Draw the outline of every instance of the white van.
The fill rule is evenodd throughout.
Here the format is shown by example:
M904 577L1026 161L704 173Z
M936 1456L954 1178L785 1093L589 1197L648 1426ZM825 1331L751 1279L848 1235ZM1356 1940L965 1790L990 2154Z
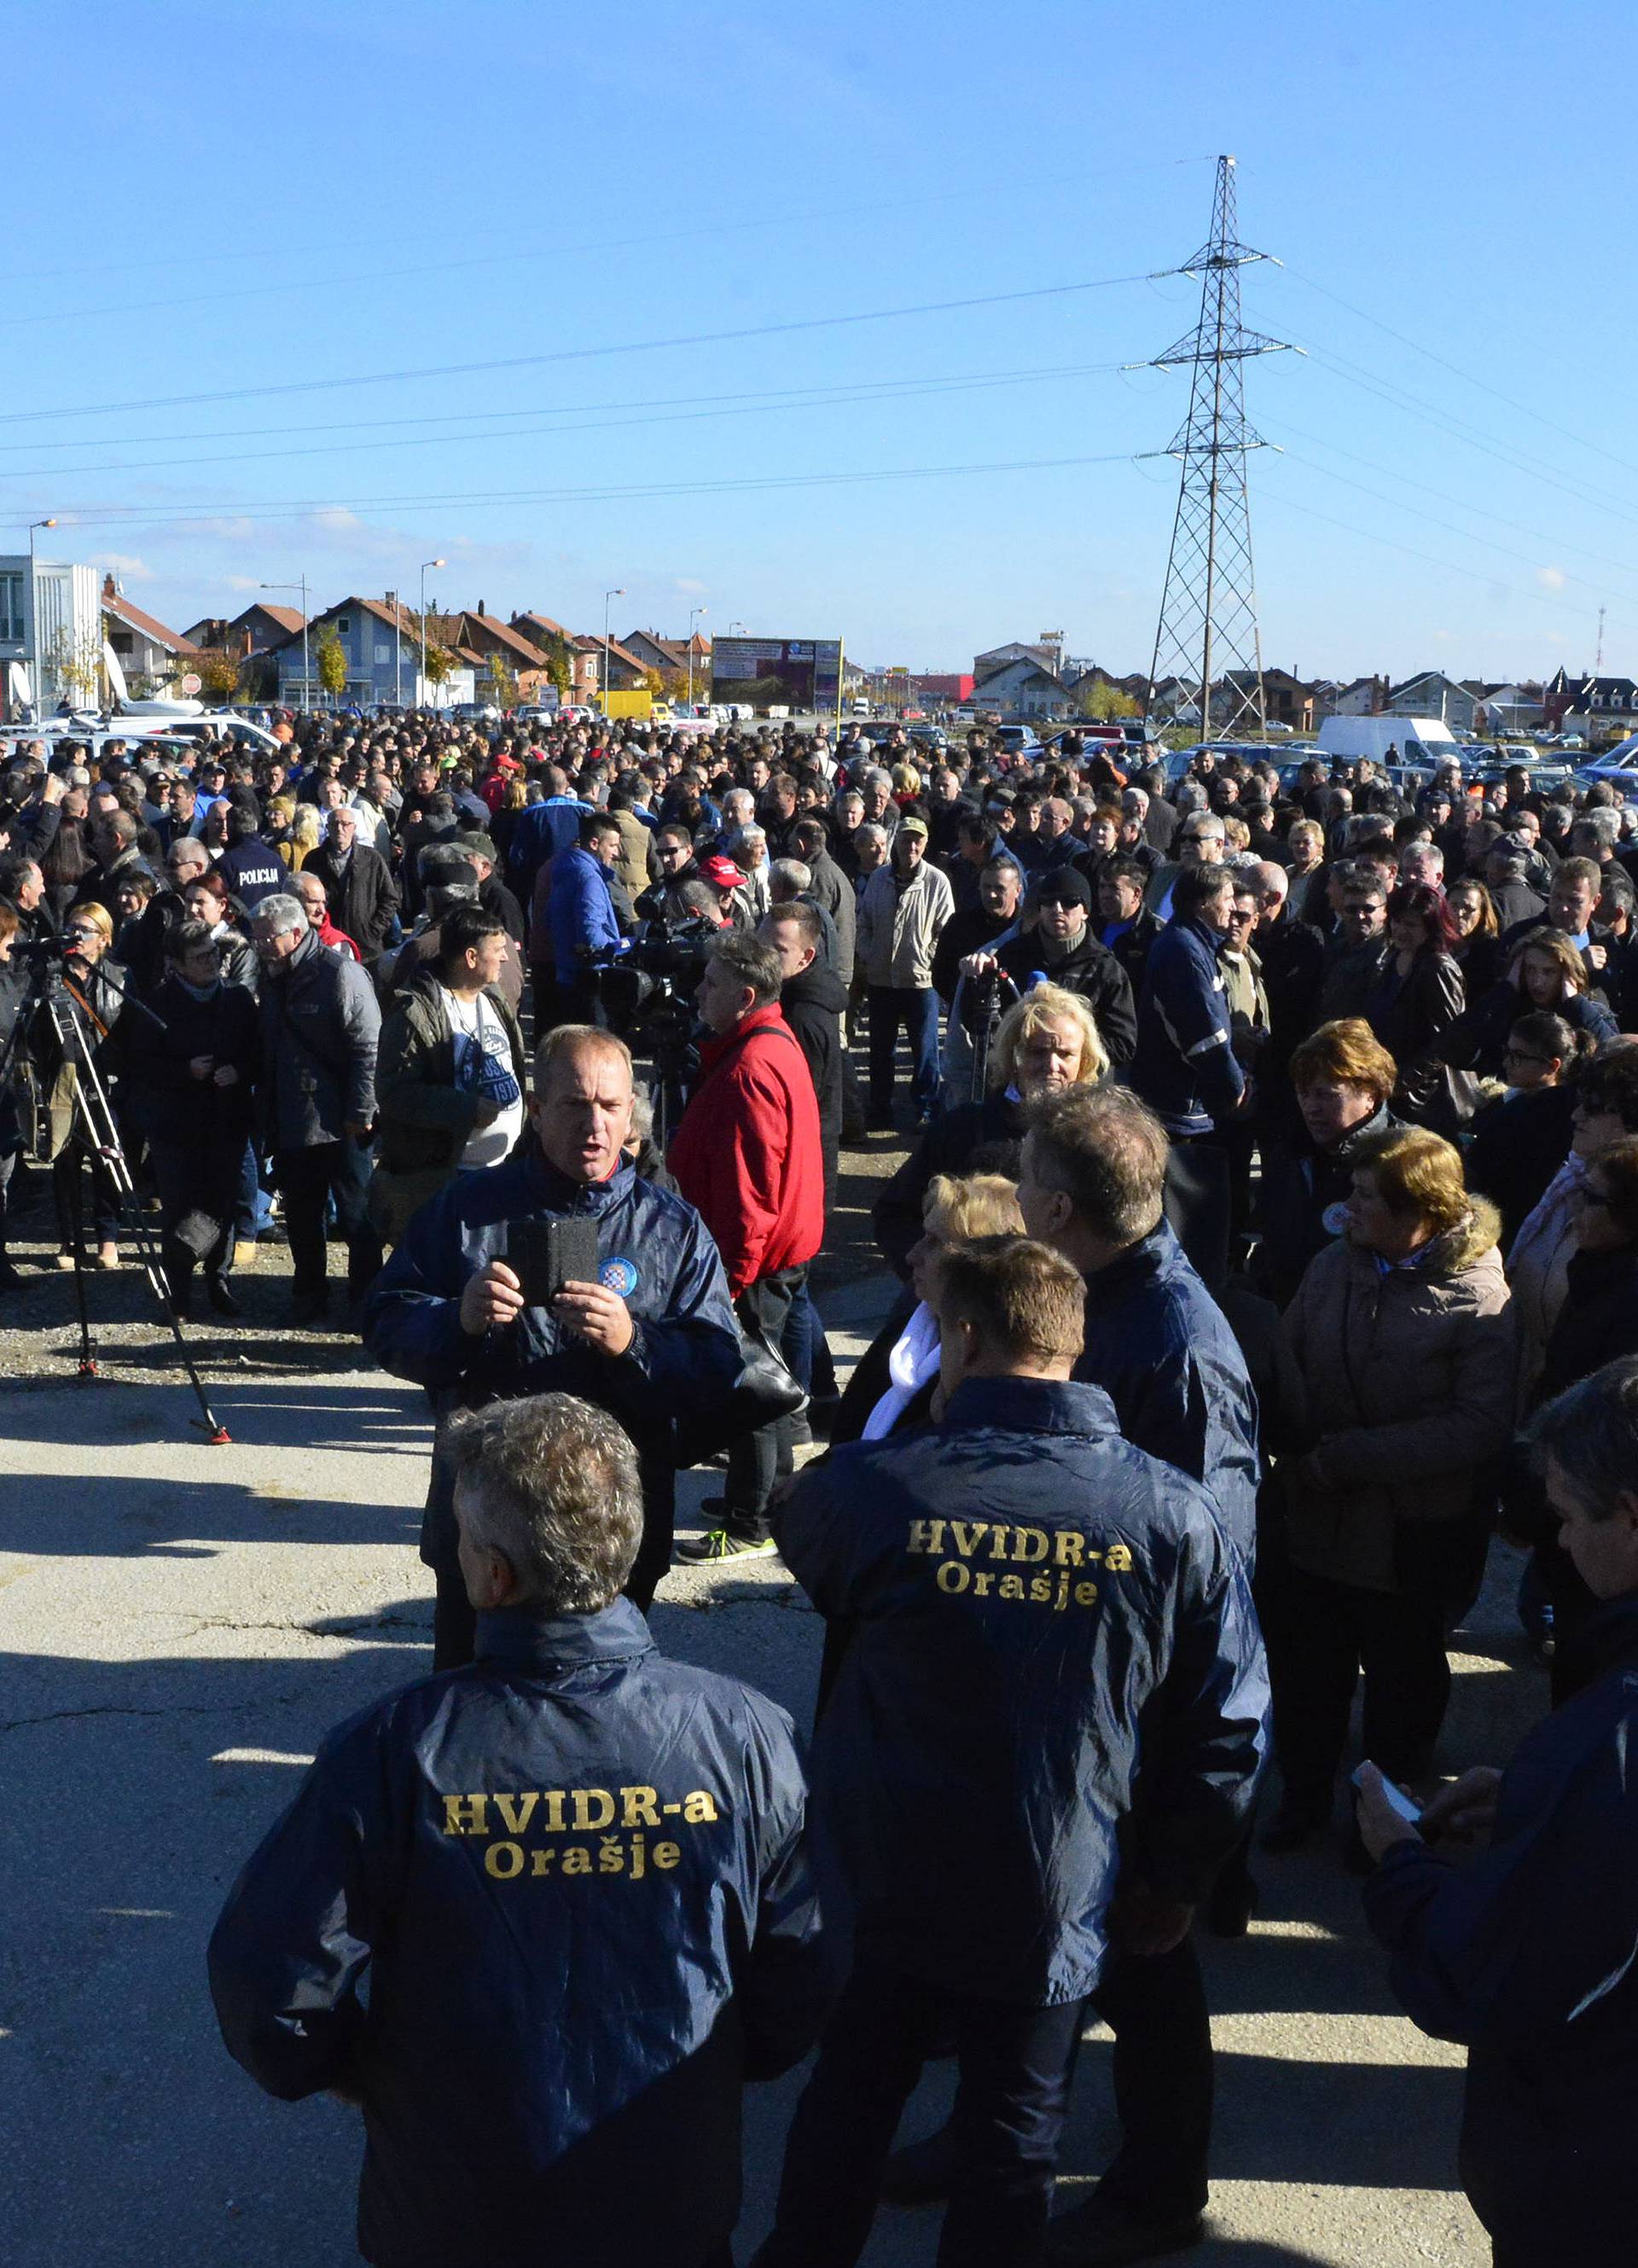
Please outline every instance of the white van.
M1377 762L1433 763L1448 758L1460 762L1460 747L1449 728L1440 718L1379 715L1357 717L1328 717L1320 721L1317 737L1319 751L1325 755L1345 759L1371 758Z

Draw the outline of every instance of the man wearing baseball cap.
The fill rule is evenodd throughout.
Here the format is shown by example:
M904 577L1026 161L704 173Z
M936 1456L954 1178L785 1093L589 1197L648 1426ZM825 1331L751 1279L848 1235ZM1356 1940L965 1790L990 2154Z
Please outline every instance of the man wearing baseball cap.
M887 861L869 876L861 896L855 955L866 977L870 1021L869 1116L872 1130L892 1130L894 1056L901 1023L914 1058L912 1090L920 1124L927 1125L934 1115L939 1096L938 997L932 984L932 962L939 935L955 909L948 877L926 859L929 827L914 806L900 816Z

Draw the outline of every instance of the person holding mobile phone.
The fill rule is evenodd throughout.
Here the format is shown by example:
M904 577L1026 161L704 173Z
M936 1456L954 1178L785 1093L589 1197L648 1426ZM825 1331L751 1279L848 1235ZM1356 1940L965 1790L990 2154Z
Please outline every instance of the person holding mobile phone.
M644 1528L627 1592L645 1610L671 1560L674 1497L674 1421L731 1397L744 1357L721 1258L700 1213L681 1197L640 1178L625 1153L635 1106L632 1056L615 1035L588 1025L563 1025L547 1035L536 1055L529 1114L533 1132L502 1165L459 1174L415 1214L365 1305L364 1344L386 1370L426 1388L441 1424L456 1411L545 1391L572 1393L613 1415L636 1443L643 1475ZM474 1622L459 1571L450 1476L439 1440L422 1531L422 1557L437 1574L434 1663L442 1669L471 1660ZM586 1223L595 1229L596 1275L567 1282L542 1302L532 1302L514 1258L529 1241L521 1230L556 1219Z

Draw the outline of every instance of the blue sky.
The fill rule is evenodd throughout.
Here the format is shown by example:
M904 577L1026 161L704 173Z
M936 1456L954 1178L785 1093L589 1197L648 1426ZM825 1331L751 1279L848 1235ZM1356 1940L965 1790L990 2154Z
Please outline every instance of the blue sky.
M59 517L44 550L114 564L135 600L178 626L305 571L318 599L417 588L421 561L439 603L532 608L599 631L609 587L615 629L704 627L844 638L863 662L959 669L982 646L1061 627L1070 650L1120 670L1147 666L1176 495L1167 446L1186 409L1186 375L1129 369L1192 327L1199 293L1184 279L1144 280L1188 257L1208 233L1214 153L1238 155L1242 238L1286 262L1245 272L1246 321L1309 350L1247 365L1248 412L1270 443L1251 468L1264 659L1311 674L1436 666L1488 677L1590 666L1603 604L1605 668L1638 672L1638 437L1632 433L1628 216L1618 129L1598 89L1631 84L1638 30L1611 6L1201 6L837 4L624 9L604 19L521 6L174 4L13 14L8 289L0 306L0 548L20 548L30 518Z

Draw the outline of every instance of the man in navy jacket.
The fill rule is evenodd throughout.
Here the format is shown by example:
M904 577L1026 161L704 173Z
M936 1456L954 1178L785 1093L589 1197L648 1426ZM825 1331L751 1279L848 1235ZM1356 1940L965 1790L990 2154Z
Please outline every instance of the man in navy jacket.
M646 1522L630 1594L645 1609L670 1561L674 1487L672 1422L728 1401L742 1366L740 1339L719 1255L698 1212L679 1197L638 1177L624 1156L634 1103L631 1054L613 1035L580 1025L550 1032L536 1056L532 1134L503 1165L459 1175L417 1212L367 1299L364 1345L386 1371L424 1386L438 1416L554 1388L577 1394L609 1410L633 1437L642 1462ZM568 1285L548 1307L526 1305L517 1270L506 1259L509 1225L554 1215L590 1219L598 1230L598 1281ZM421 1555L439 1574L435 1664L444 1668L471 1659L472 1620L459 1570L446 1462L436 1450Z
M357 2222L360 2251L378 2268L533 2268L543 2259L597 2261L599 2268L719 2268L739 2208L741 2081L787 2070L812 2043L827 1998L826 1963L804 1850L804 1783L786 1714L747 1686L660 1657L637 1610L618 1595L636 1550L643 1515L635 1452L612 1418L582 1401L553 1393L469 1418L452 1440L462 1565L480 1623L476 1663L414 1684L352 1719L327 1739L296 1800L246 1867L210 1940L211 1989L227 2047L265 2090L287 2101L328 2089L362 2105L367 2140Z
M1234 877L1220 865L1182 869L1172 894L1173 917L1151 947L1140 1006L1136 1051L1130 1066L1129 1081L1174 1138L1199 1138L1225 1123L1241 1106L1247 1084L1232 1049L1230 1019L1217 955L1230 917Z
M803 1476L777 1521L782 1552L820 1612L856 1625L815 1747L816 1809L837 1847L855 1904L855 1966L791 2132L776 2222L757 2268L848 2268L864 2247L893 2130L926 2057L951 2021L958 2038L957 2166L939 2258L945 2268L1007 2268L1036 2259L1050 2206L1056 2146L1084 2000L1096 1995L1111 1942L1157 1957L1175 1943L1247 1814L1264 1746L1267 1678L1245 1572L1198 1486L1120 1440L1105 1395L1069 1381L1081 1341L1082 1282L1067 1261L1024 1238L1000 1238L944 1253L936 1286L945 1415L935 1429L843 1448Z

